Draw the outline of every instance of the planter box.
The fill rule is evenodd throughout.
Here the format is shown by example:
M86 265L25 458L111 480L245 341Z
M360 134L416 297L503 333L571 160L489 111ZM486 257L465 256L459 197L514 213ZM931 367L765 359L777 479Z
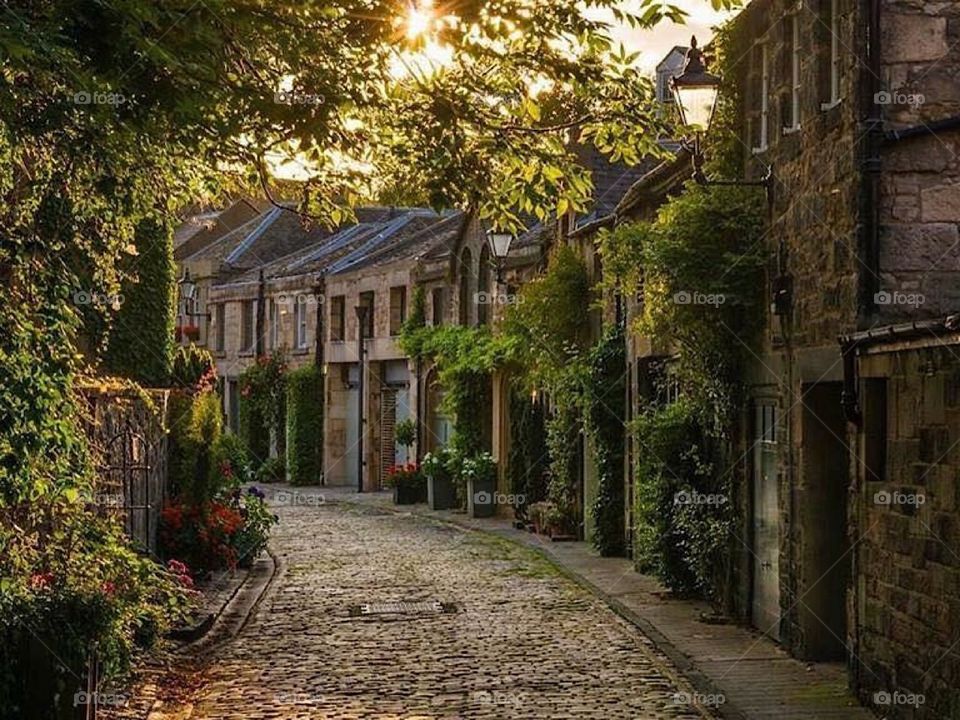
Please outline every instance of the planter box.
M398 485L393 488L393 502L397 505L410 505L424 502L423 493L420 488L403 485Z
M493 517L496 508L495 501L495 480L491 479L483 481L476 482L471 479L467 483L467 497L468 513L470 517L477 518Z
M458 503L456 493L456 489L451 478L445 474L438 476L429 476L427 479L428 503L431 510L438 510L453 509L458 507Z

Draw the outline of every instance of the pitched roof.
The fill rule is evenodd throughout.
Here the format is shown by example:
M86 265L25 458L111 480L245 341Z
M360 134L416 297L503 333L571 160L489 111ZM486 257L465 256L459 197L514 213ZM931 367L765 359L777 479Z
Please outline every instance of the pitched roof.
M250 229L247 236L234 244L226 259L231 266L242 271L220 285L255 281L262 269L265 278L278 278L314 274L330 275L348 272L364 267L377 266L405 258L414 259L422 252L439 242L442 236L431 233L433 227L447 223L463 214L458 212L439 215L430 209L366 207L356 210L358 222L343 226L333 231L305 227L294 213L283 211L278 215L267 213L258 225Z
M262 201L243 198L221 210L196 214L187 219L176 231L174 258L179 261L192 255L261 214L264 210L267 204Z

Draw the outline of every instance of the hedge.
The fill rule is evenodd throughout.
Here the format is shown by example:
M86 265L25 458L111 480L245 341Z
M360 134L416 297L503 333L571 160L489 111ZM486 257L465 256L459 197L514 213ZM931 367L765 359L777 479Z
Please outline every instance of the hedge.
M323 413L323 375L317 366L310 365L288 373L287 379L286 438L287 468L290 483L298 485L317 485L322 481Z
M130 257L125 270L134 277L121 286L120 305L110 330L103 360L104 368L108 371L134 380L149 387L162 387L168 383L173 365L176 300L176 274L173 256L173 233L169 225L158 219L146 218L138 224L135 237L136 255Z
M168 445L170 492L172 496L190 502L198 503L212 496L216 483L217 471L213 450L222 434L222 417L219 395L210 390L194 395L180 391L172 393L168 407L168 426L170 430Z
M241 395L238 414L238 434L246 446L255 470L270 457L270 434L261 410L253 400Z

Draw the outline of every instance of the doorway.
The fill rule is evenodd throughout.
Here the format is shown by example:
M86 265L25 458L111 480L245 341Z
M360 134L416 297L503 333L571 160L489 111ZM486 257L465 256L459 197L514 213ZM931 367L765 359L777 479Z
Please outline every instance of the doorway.
M802 641L798 649L803 657L810 660L833 660L846 658L846 591L850 575L847 531L847 500L849 480L850 456L846 438L847 428L841 404L842 382L810 384L803 388L802 463L802 485L798 495L803 543L798 609Z
M752 573L752 603L751 612L753 625L774 640L780 641L780 583L779 562L780 554L779 539L780 533L779 510L778 439L777 435L778 409L774 402L758 402L755 407L753 455L752 511L753 562Z

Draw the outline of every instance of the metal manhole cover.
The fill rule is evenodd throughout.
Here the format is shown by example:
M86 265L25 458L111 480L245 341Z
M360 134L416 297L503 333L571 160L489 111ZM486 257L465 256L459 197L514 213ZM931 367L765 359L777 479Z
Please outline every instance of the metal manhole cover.
M438 601L427 601L425 602L398 602L366 603L350 608L350 615L355 616L380 615L387 614L420 615L450 614L457 611L455 604Z

